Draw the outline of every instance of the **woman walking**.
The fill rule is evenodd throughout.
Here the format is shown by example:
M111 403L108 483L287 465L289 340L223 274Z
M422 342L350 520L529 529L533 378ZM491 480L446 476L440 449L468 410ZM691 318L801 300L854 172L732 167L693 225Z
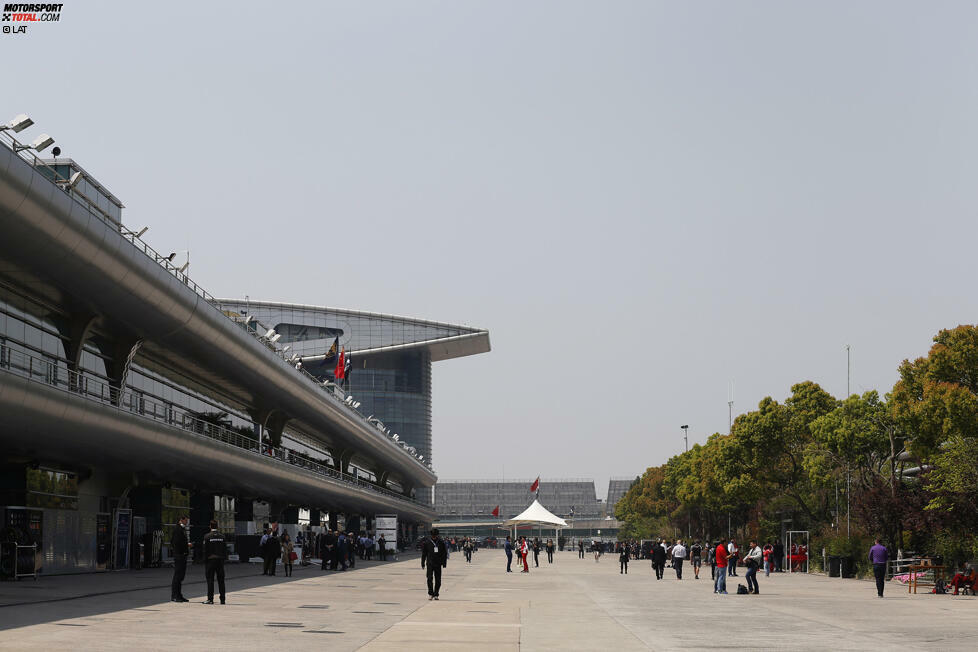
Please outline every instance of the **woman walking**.
M281 554L283 566L286 576L292 576L293 567L294 545L287 531L282 535L281 544Z
M551 564L553 563L553 557L555 546L553 540L549 539L548 538L546 546L546 550L548 558L548 563Z
M765 574L765 577L769 577L770 572L772 564L773 546L768 542L763 549L763 566Z
M629 557L628 547L627 544L622 544L620 547L619 557L620 565L620 574L627 574L627 572Z
M749 549L743 559L747 569L745 576L748 586L748 594L759 594L759 589L757 579L757 572L760 566L763 554L761 549L753 539L750 543Z

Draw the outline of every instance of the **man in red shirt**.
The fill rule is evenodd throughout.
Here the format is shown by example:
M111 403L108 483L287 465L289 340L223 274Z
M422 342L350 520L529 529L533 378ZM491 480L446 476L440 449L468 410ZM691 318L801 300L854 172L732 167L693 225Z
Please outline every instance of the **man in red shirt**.
M727 547L721 540L716 544L715 555L717 570L715 581L715 588L714 592L717 594L727 594L726 587L726 576L728 553Z

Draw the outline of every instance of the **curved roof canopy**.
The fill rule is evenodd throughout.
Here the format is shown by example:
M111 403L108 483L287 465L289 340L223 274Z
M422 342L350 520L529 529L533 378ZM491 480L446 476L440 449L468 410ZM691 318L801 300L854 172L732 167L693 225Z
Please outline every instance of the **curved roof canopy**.
M540 525L560 527L568 527L566 521L556 516L544 507L535 499L531 505L519 515L506 521L503 525L507 527L517 525Z

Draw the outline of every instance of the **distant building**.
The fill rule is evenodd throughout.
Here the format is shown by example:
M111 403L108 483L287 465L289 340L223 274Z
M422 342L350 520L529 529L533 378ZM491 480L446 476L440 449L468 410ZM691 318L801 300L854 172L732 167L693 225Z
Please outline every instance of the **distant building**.
M618 502L627 492L636 479L634 478L619 477L610 479L606 501L606 507L607 515L614 516L614 509Z
M517 515L531 503L534 497L529 491L534 479L520 480L492 481L472 481L458 480L440 481L436 484L434 505L440 520L475 520L492 517L491 512L499 505L499 518L504 519ZM589 479L553 480L542 479L539 490L539 502L554 514L562 518L599 518L603 516L603 504L596 494L594 481Z

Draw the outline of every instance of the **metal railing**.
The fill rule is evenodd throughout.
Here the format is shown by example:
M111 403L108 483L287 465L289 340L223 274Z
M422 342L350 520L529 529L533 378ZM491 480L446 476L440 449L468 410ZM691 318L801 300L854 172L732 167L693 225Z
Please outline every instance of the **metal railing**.
M309 471L316 474L416 506L424 505L415 500L313 460L306 455L283 447L274 448L229 428L205 420L186 409L171 403L148 397L138 390L121 389L83 371L71 371L62 360L31 355L3 344L0 348L0 370L35 382L39 382L111 408L126 412L220 442L226 445Z
M168 256L163 256L139 237L138 233L124 226L121 221L116 222L109 217L88 198L78 193L69 192L68 185L69 180L60 175L54 168L36 155L33 150L16 140L10 132L0 130L0 142L4 142L17 156L35 168L46 168L50 175L42 175L109 227L120 232L134 247L153 260L212 306L226 318L242 327L249 334L276 354L280 353L275 344L249 328L241 321L235 320L225 313L221 303L212 295L190 278L188 274L172 264ZM363 415L350 405L329 394L335 404L351 411L361 420L365 420ZM322 385L317 379L304 370L295 369L317 385ZM414 459L418 463L430 469L430 463L423 463L406 451L400 451L405 455ZM377 435L388 439L385 434L377 431ZM290 364L283 359L283 364Z

